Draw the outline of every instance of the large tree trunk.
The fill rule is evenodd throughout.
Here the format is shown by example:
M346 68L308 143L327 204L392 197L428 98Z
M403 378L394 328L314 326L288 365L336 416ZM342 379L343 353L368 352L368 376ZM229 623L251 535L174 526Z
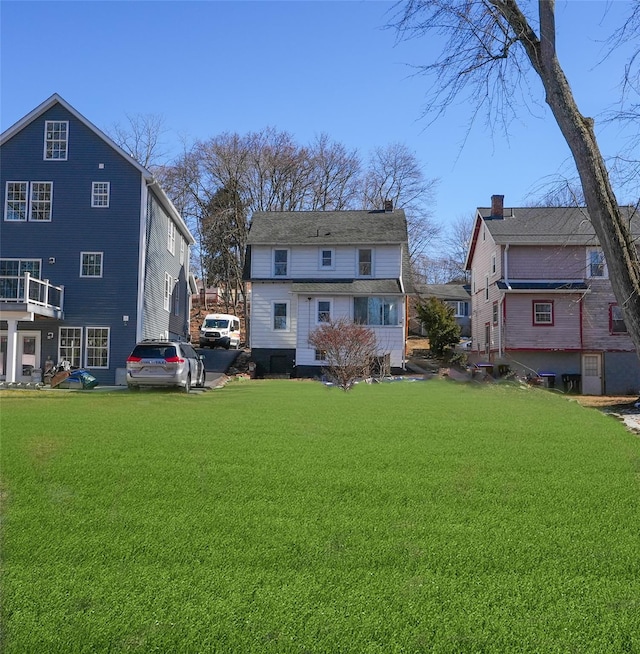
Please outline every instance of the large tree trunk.
M611 283L618 303L622 309L627 329L640 357L640 259L627 219L623 215L611 186L607 169L595 137L592 119L584 117L579 111L570 87L556 55L555 40L554 0L539 0L540 26L540 39L538 39L514 0L490 0L520 37L520 41L545 88L546 100L571 151L579 174L590 219L605 255Z

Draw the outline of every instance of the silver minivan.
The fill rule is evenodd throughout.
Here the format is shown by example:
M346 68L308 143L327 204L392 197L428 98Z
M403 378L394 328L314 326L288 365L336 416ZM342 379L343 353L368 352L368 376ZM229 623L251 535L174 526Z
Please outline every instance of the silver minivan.
M127 385L130 390L137 390L141 387L181 387L188 393L192 387L204 387L205 381L205 374L204 358L196 352L192 345L186 342L158 340L146 340L137 344L126 362L126 373Z

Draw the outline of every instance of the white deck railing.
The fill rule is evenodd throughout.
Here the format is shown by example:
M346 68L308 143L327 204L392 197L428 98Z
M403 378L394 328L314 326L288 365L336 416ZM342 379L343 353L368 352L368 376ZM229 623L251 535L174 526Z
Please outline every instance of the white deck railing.
M0 302L9 303L21 303L37 305L47 309L62 311L64 300L64 286L53 286L49 281L34 278L27 272L22 276L0 276Z

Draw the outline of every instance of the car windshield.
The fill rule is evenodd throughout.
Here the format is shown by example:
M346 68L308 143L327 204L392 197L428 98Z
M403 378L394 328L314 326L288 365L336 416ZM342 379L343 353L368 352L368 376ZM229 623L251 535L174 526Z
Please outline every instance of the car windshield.
M229 322L228 320L220 319L206 319L203 327L210 328L215 328L224 329L228 328Z
M175 346L169 345L137 345L131 356L142 358L140 359L164 359L176 357L176 350Z

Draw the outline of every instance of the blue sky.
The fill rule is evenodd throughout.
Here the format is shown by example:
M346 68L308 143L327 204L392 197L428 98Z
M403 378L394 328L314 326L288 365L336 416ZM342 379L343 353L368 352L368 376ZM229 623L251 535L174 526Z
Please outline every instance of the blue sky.
M538 81L531 84L540 103L535 116L523 110L520 120L511 125L509 139L485 129L481 120L460 151L470 113L468 106L455 106L432 126L421 116L429 80L413 74L411 66L431 61L437 52L438 40L426 39L397 43L394 31L384 29L392 3L374 0L206 1L56 1L2 0L0 7L0 128L2 132L56 91L102 130L126 121L126 114L159 114L164 117L166 150L178 153L181 139L205 139L224 132L246 133L269 126L292 133L299 143L306 143L322 132L365 156L375 147L401 142L414 151L428 178L439 178L433 215L444 225L457 217L470 215L477 206L486 206L494 193L504 194L507 207L527 204L543 179L565 169L569 151L544 101ZM624 51L600 63L606 51L602 43L629 8L626 0L557 0L558 52L583 114L598 117L618 97ZM621 133L611 127L598 130L602 151L612 155L621 148Z

